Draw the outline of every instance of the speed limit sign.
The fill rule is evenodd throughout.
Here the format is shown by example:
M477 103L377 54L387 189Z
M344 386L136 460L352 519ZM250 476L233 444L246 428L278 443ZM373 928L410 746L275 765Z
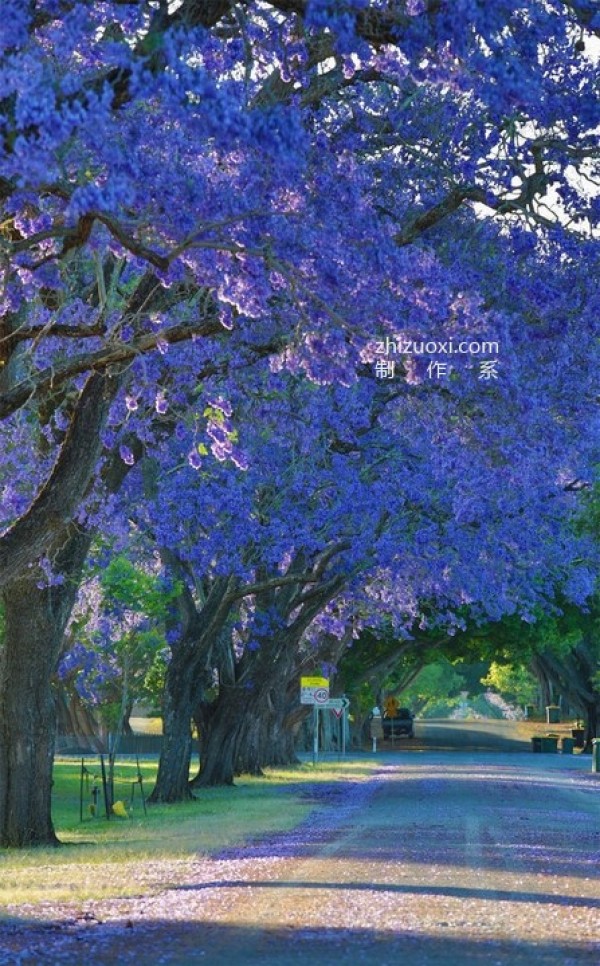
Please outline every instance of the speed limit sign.
M329 698L329 680L322 677L313 676L311 677L302 677L300 682L301 686L300 700L301 704L318 705L322 705L326 704Z

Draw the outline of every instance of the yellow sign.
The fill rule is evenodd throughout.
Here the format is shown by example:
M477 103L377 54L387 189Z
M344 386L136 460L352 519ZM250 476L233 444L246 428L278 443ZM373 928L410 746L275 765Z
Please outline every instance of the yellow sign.
M301 677L300 704L318 705L322 705L326 704L329 698L329 680L320 676L313 676L309 677Z
M301 688L329 688L329 680L323 677L316 676L314 677L301 677Z
M384 716L389 718L393 718L397 716L399 706L397 698L393 695L388 695L384 701Z

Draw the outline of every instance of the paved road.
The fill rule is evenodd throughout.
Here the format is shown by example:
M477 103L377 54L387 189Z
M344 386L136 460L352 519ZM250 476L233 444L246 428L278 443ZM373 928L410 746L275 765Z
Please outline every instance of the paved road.
M454 752L399 756L397 752L378 756L377 772L365 781L314 788L316 813L294 832L210 859L198 859L187 881L158 895L86 904L87 925L72 915L41 932L31 928L24 939L13 933L1 964L87 963L210 964L345 966L398 966L597 966L600 961L600 779L591 773L589 758Z
M530 751L530 741L519 733L517 722L505 720L494 720L458 721L447 719L425 719L415 721L415 739L403 737L395 739L393 747L404 750L427 750L431 751L448 750L473 751L479 750L511 752L516 751ZM391 742L385 741L382 747L388 750L391 746Z

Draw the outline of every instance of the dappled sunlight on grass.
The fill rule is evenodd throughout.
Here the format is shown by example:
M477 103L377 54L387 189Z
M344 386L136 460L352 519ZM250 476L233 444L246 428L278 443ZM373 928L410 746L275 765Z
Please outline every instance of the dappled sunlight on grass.
M265 780L286 783L293 781L303 782L356 781L368 780L382 764L375 758L369 760L348 758L340 761L319 761L314 765L310 762L302 763L296 766L283 769L270 768L265 771ZM239 779L240 782L249 780L244 775L244 779Z
M252 838L288 831L301 823L314 806L309 793L311 785L345 781L364 781L373 773L374 764L361 762L303 764L287 769L269 770L264 777L239 777L234 786L199 790L194 801L173 805L148 805L145 817L137 785L131 811L129 796L138 771L135 761L118 762L116 797L122 799L130 813L130 818L104 817L99 759L87 758L84 764L92 775L84 789L84 822L79 821L81 761L59 759L55 764L54 820L61 848L0 852L0 906L65 901L131 895L181 882L189 872L189 863L204 855L213 854L239 845ZM140 762L146 795L151 791L156 773L156 762ZM94 777L100 789L95 818L90 815Z

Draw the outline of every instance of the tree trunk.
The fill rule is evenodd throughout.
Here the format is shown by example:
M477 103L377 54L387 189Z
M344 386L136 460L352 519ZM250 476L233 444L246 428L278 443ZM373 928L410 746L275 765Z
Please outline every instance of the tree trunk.
M193 787L233 783L234 775L245 774L261 775L263 766L270 760L269 750L275 719L275 712L272 696L279 686L286 683L280 679L282 660L290 660L281 641L288 636L281 634L277 644L272 640L264 640L259 651L246 653L235 669L236 677L231 683L221 685L218 696L212 704L200 709L197 721L200 738L200 753L201 769ZM244 678L251 668L252 672L249 679Z
M290 679L298 687L298 648L304 632L314 618L337 592L341 583L336 579L323 586L319 594L311 590L311 598L291 624L272 635L259 636L260 646L255 649L246 649L240 660L230 662L225 680L222 679L218 697L210 706L202 709L198 719L201 769L193 787L232 783L234 775L243 773L262 774L263 767L276 761L285 741L281 736L285 726L285 713L277 707L281 700L285 706ZM276 600L284 620L294 608L285 589ZM262 602L265 612L274 599L266 594ZM286 757L290 749L287 742Z
M77 582L89 545L88 535L77 531L64 535L64 543L54 559L57 572L68 576L62 585L38 588L39 573L34 570L8 584L2 592L6 623L4 645L0 652L0 847L23 847L58 844L51 818L52 770L57 717L56 704L51 681L55 671L65 627L70 615L77 589Z
M54 698L48 681L54 671L58 651L52 644L53 627L43 606L36 606L30 595L12 585L10 599L6 600L6 638L2 656L0 683L0 843L3 847L21 847L57 844L51 818L52 769L56 720ZM43 650L38 645L45 638L46 644Z
M191 725L193 712L196 705L196 697L192 679L179 673L173 660L167 671L163 704L163 739L156 784L149 798L150 803L171 803L189 800L193 798L190 788L189 779L192 745Z
M263 753L262 762L262 767L286 767L300 763L295 748L297 729L291 728L286 720L276 716L272 721L267 740L263 744L262 749Z
M597 667L597 646L594 640L588 641L584 639L569 653L559 657L549 652L535 658L541 665L549 680L554 680L569 701L584 712L585 722L585 751L592 751L592 739L596 736L599 722L600 698L594 680Z
M211 682L210 660L213 644L218 639L231 609L228 593L232 578L220 577L214 581L201 610L197 610L195 602L188 586L184 582L177 602L182 624L181 636L172 649L172 657L167 669L163 707L163 740L156 785L148 801L171 803L192 799L189 775L192 745L191 724L193 716L199 706L205 691ZM168 549L162 547L163 560L178 574L178 561Z
M243 726L247 694L240 690L222 688L217 698L211 705L200 708L195 719L198 726L201 769L193 781L194 788L233 784L236 771L236 760L238 737Z
M249 710L244 716L245 722L239 732L235 757L235 775L247 774L255 776L263 776L262 766L265 764L266 750L269 746L272 716L267 720L259 713L254 714Z
M542 710L547 706L552 704L552 687L542 655L535 655L532 660L531 665L531 669L538 682L541 694Z
M299 705L298 686L298 681L294 680L291 686L279 688L270 692L273 704L273 712L268 739L264 746L264 754L263 767L284 767L300 763L296 753L296 743L298 732L302 723L310 712L308 706Z

